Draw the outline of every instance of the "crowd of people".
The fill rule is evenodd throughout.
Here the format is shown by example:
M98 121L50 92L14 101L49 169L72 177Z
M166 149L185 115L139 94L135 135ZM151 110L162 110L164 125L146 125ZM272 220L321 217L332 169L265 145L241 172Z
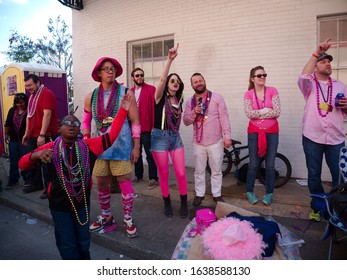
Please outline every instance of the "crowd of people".
M91 77L100 84L85 97L82 123L71 113L58 124L55 94L43 85L38 76L31 74L25 77L25 87L29 97L24 93L17 93L5 123L5 139L9 146L10 172L5 189L13 189L22 175L25 193L44 189L41 199L48 198L55 229L56 244L63 259L89 259L90 231L111 232L117 229L118 225L111 211L111 185L115 177L120 188L123 211L122 223L129 238L137 237L138 230L133 220L134 196L133 185L143 180L144 172L142 153L144 148L148 165L148 189L160 188L164 204L163 214L171 218L174 214L171 202L169 183L169 163L171 159L176 178L181 203L179 211L180 218L188 217L188 204L184 146L180 133L181 120L187 126L193 125L194 193L192 204L195 208L201 205L206 195L206 166L208 161L211 171L211 191L214 202L223 202L222 191L222 166L224 149L232 145L232 131L226 103L221 94L208 89L204 75L195 72L190 79L193 96L188 97L183 110L183 98L184 84L178 73L169 73L171 65L178 55L179 44L168 51L166 64L156 87L145 83L145 71L140 68L132 69L131 76L134 86L130 89L115 80L124 73L121 64L113 57L101 57L94 66ZM333 187L338 185L338 160L340 148L345 145L344 138L343 118L347 112L347 98L343 97L335 104L335 96L340 92L347 96L347 91L343 83L332 78L331 62L334 58L326 53L331 46L329 39L317 46L298 78L298 85L306 101L303 118L302 143L305 155L308 174L308 187L311 194L324 192L321 180L322 160L324 155L331 173ZM272 203L276 176L274 164L279 142L279 128L278 119L281 112L280 95L276 88L266 85L267 74L264 67L259 65L250 70L248 90L244 94L244 112L249 121L247 130L249 155L249 164L245 189L247 199L252 206L259 201L254 189L260 158L265 157L266 174L265 193L261 200L266 207ZM96 221L90 221L90 204L92 176L96 177L97 193L101 212ZM320 221L320 215L313 205L310 219ZM134 168L135 178L131 177Z

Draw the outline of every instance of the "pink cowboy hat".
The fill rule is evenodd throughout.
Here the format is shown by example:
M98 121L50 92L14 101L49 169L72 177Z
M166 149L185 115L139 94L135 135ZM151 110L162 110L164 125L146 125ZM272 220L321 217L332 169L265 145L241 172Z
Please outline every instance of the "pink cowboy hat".
M99 75L98 77L98 71L99 71L101 66L105 61L109 61L112 62L117 70L116 73L116 78L122 75L123 71L121 64L115 59L110 57L101 57L97 62L93 70L91 75L94 80L98 82L101 82L101 79Z

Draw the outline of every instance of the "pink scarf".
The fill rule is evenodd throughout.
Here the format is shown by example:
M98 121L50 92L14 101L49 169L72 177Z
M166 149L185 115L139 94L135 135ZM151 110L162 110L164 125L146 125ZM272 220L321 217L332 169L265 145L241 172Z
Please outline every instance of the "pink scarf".
M278 123L277 121L272 127L268 128L261 128L250 122L249 121L248 132L249 133L258 133L258 155L261 157L265 155L266 154L267 146L266 133L274 134L279 132L279 128Z

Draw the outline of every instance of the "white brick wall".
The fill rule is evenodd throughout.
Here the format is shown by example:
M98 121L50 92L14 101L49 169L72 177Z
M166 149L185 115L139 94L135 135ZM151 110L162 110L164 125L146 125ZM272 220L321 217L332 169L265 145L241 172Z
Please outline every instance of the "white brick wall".
M220 92L224 97L228 105L233 137L247 144L247 121L243 109L243 95L248 86L248 77L250 69L258 64L264 66L268 74L267 84L276 87L280 94L282 109L280 119L280 140L279 151L289 158L293 167L293 177L306 178L306 168L301 143L301 124L304 102L296 83L298 75L314 50L317 42L316 21L317 16L347 12L347 0L270 0L266 1L252 0L217 0L213 1L177 0L168 1L152 0L141 1L137 0L128 1L112 0L85 0L83 11L73 11L73 45L75 102L80 108L78 115L82 117L84 96L96 86L90 75L97 59L102 56L111 56L117 58L124 68L124 73L117 81L125 82L132 69L127 69L127 53L126 46L128 41L143 39L170 34L174 34L175 41L180 43L179 55L172 70L179 73L185 84L185 98L192 95L189 79L192 73L200 72L204 75L210 90ZM186 164L192 167L192 127L185 127L182 122L181 133L186 149ZM323 174L324 179L329 180L329 176L325 166Z

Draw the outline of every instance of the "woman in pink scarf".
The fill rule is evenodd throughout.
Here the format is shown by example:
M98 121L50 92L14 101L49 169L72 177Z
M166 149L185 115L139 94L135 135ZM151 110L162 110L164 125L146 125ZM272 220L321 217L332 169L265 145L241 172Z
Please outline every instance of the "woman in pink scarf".
M267 74L262 66L257 66L250 70L249 85L248 90L244 96L244 107L246 116L250 119L248 129L249 164L246 183L247 189L247 198L251 204L257 203L258 199L254 192L254 185L259 164L260 157L265 156L266 172L266 193L263 197L262 202L266 205L271 205L275 179L275 175L274 162L277 151L279 135L278 118L280 114L280 100L277 88L265 86Z

